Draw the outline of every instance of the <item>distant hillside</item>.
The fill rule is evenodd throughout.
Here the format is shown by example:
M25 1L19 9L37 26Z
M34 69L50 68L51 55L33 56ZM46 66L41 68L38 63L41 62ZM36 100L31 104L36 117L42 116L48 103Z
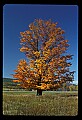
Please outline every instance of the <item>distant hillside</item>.
M12 78L3 78L3 88L12 89L19 89L20 87L16 85L18 83L14 83Z
M3 78L3 88L8 89L21 89L21 87L16 85L18 84L16 83L14 83L12 78ZM58 90L63 91L61 90L67 91L72 90L70 91L78 90L78 85L70 83L64 83L62 86L62 88L59 88L56 90L60 91Z
M10 82L14 79L9 78L3 78L3 82Z

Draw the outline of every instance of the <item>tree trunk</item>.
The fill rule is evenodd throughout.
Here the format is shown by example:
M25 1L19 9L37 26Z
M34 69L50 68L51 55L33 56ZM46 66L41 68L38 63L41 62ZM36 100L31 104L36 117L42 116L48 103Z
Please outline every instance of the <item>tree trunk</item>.
M42 90L41 89L37 89L37 93L38 97L40 95L42 95Z
M42 90L37 88L37 93L38 97L40 95L42 95ZM38 82L38 86L41 86L41 74Z

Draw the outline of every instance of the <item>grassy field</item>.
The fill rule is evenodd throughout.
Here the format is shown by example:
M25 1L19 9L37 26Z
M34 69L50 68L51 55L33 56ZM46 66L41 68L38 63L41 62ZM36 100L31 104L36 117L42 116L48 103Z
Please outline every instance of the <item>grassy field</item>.
M7 91L3 92L3 115L23 115L44 116L74 116L78 115L78 93L76 92L60 92L48 91L44 91L42 96L36 96L36 91L13 91L15 92L11 91Z

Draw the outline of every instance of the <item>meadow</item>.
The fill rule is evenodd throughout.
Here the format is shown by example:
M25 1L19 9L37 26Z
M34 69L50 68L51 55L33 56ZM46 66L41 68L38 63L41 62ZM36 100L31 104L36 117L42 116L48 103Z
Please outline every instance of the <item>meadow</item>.
M3 115L19 115L36 116L74 116L78 115L78 93L76 90L75 92L73 91L43 91L43 95L41 96L36 96L36 91L3 91Z

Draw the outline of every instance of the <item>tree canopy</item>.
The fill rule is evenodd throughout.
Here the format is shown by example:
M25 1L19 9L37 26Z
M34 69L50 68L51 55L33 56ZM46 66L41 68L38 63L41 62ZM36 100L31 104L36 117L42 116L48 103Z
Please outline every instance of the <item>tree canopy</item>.
M72 65L71 62L67 62L72 59L72 55L68 54L66 54L66 50L68 49L69 46L68 41L67 39L66 41L63 34L66 32L59 27L57 27L57 21L56 23L52 22L51 18L50 20L48 20L36 19L34 22L29 25L29 29L23 32L20 32L21 37L20 41L21 45L20 51L25 53L26 56L29 62L23 59L24 60L20 60L17 66L17 68L14 72L13 77L17 79L13 81L16 82L18 82L19 85L25 88L31 88L39 90L49 90L54 88L55 89L59 88L64 83L68 81L68 82L72 82L74 78L73 73L74 75L74 71L72 72L70 72L69 67Z

